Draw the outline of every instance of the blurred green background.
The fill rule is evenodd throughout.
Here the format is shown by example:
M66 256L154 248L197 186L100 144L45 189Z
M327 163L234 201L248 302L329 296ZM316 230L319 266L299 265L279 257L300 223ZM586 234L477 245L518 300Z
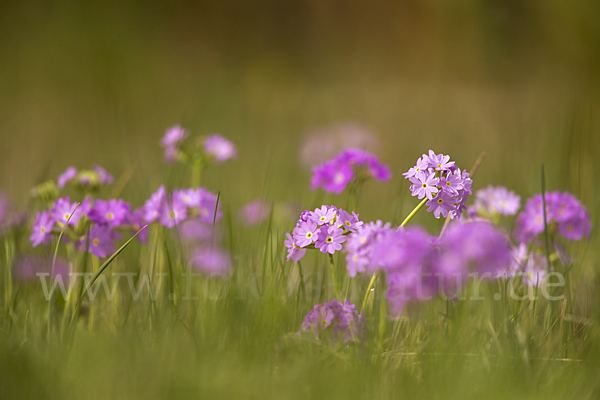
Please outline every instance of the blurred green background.
M600 3L596 0L456 0L360 1L348 0L80 1L0 0L0 188L24 208L36 183L55 178L70 165L84 169L98 163L118 177L133 168L133 174L120 195L137 207L164 182L174 186L190 186L184 167L165 165L158 142L167 128L178 123L197 136L218 131L236 144L240 157L203 173L203 186L220 194L226 213L259 196L280 201L293 200L307 208L326 203L344 206L347 198L308 192L310 173L300 162L300 149L307 132L345 122L361 124L380 137L379 157L390 166L395 177L387 184L367 182L357 207L363 220L396 220L416 206L401 175L429 148L449 155L463 168L470 168L482 152L488 153L477 173L473 188L503 184L526 198L541 190L540 167L545 164L547 190L569 190L583 201L597 227L600 196L596 183L600 176ZM543 319L496 310L494 303L456 307L456 317L440 324L442 303L428 308L427 316L402 323L389 348L409 355L389 360L390 369L374 367L360 350L328 353L329 349L289 350L281 337L297 330L308 303L291 312L294 299L283 297L278 274L270 278L272 295L253 301L206 302L195 308L198 330L183 316L164 313L165 332L132 312L128 324L104 314L95 330L79 329L71 352L44 340L43 312L31 316L30 340L20 338L27 301L20 300L18 335L1 334L0 358L6 383L0 384L0 396L27 398L187 398L191 392L210 398L397 398L400 392L412 398L522 397L591 398L596 394L599 356L598 253L592 244L583 269L585 289L570 297L569 309L587 325L574 319L546 330ZM265 225L258 230L230 229L239 274L260 267L264 249L283 251L279 240L288 228L277 227L269 246ZM119 261L128 271L141 262L139 254L128 248ZM414 221L438 228L442 222L421 211ZM410 358L424 348L433 355ZM547 318L562 314L557 304Z
M299 147L306 131L344 121L356 122L374 131L382 141L380 157L391 166L396 178L387 186L371 185L361 199L366 219L386 217L379 210L388 210L402 188L401 175L428 148L451 155L458 165L469 169L482 151L488 152L474 187L503 183L526 197L540 190L540 164L546 164L548 188L572 190L593 210L597 207L598 191L593 184L599 176L595 161L600 141L600 2L589 0L574 3L555 0L368 1L328 0L270 1L18 1L0 1L0 186L22 205L28 198L31 186L45 178L54 178L70 164L83 169L95 163L108 167L117 177L130 165L136 170L124 193L138 205L169 175L178 174L164 165L158 141L168 127L179 123L193 134L221 133L239 145L239 159L205 174L208 188L223 191L223 202L237 205L263 194L278 200L301 199L308 185L309 173L299 164Z

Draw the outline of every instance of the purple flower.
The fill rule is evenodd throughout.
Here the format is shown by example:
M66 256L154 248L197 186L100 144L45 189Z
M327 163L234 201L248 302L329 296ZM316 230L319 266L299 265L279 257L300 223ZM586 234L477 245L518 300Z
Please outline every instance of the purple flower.
M574 197L566 192L562 193L558 192L546 192L546 222L551 232L557 230L565 238L569 240L579 240L590 235L591 230L591 222L588 214L584 206ZM519 242L527 242L531 241L544 231L544 223L543 200L541 194L537 194L526 202L524 210L518 215L515 226L514 235Z
M229 159L235 158L237 156L237 152L235 147L232 142L229 141L222 136L218 134L214 134L207 136L204 142L204 149L205 153L213 157L219 163L223 162Z
M335 217L337 212L337 208L333 206L329 207L324 205L320 208L316 208L309 218L315 222L319 225L327 224Z
M440 218L440 213L445 219L449 212L455 209L452 197L445 192L441 192L434 198L428 201L426 204L429 208L427 210L428 212L432 212L436 218Z
M343 234L345 230L332 226L323 225L318 232L318 239L315 244L315 248L319 248L322 253L326 253L333 254L337 251L342 250L342 245L347 239Z
M131 208L130 204L120 199L113 199L109 200L96 200L92 209L89 214L90 221L101 224L105 224L111 227L117 227L123 223Z
M139 208L134 210L128 210L122 224L130 226L130 230L133 235L140 230L145 224L144 217L145 212L143 208ZM143 243L147 243L148 233L148 229L145 229L140 232L136 238L140 240Z
M42 211L37 213L32 232L30 238L33 246L36 247L40 244L47 245L51 241L52 237L52 229L54 225L54 220L50 217L50 213L47 211Z
M105 169L100 166L96 165L93 170L98 174L99 182L99 183L103 185L112 184L114 181L114 177Z
M462 189L461 182L462 184L463 180L459 174L453 173L455 174L449 174L440 178L439 183L440 188L445 192L452 196L455 196L459 194L459 190Z
M501 186L494 187L490 185L486 188L477 191L475 201L470 214L478 214L484 217L489 217L498 214L507 216L514 215L517 213L520 207L520 197L513 192Z
M346 258L349 277L353 277L360 272L374 272L375 266L371 259L372 255L370 248L378 240L390 230L390 223L383 224L379 219L377 222L370 222L361 226L355 231L350 234L346 243L344 249L348 254Z
M57 181L58 187L62 189L63 187L77 175L77 171L73 166L69 167L59 176Z
M168 129L163 137L160 142L161 146L166 148L173 147L177 146L183 140L188 137L188 133L182 128L178 125L177 125Z
M178 155L179 151L179 147L181 143L184 139L188 137L188 133L178 125L177 125L168 129L163 137L160 142L161 146L165 148L165 159L167 163L171 163L175 161Z
M214 246L207 246L205 247L201 247L194 250L191 261L192 265L199 270L204 273L211 276L222 276L227 274L231 270L232 263L230 255L219 249Z
M413 184L410 188L413 196L418 196L418 199L422 199L426 197L431 200L434 194L438 193L439 189L434 185L438 185L439 179L435 177L435 173L431 172L432 173L424 172L423 171L418 173L413 177L410 178L410 180Z
M301 221L297 227L293 231L293 236L294 242L297 246L301 247L305 247L317 241L318 235L318 228L316 223L312 221L305 222Z
M339 342L347 343L359 341L363 338L366 331L366 320L362 314L358 314L356 307L347 300L343 304L339 301L334 299L321 305L315 305L313 308L305 317L301 327L303 331L311 332L316 339L328 339L333 342Z
M507 237L490 223L486 222L473 222L471 223L454 223L449 226L440 241L441 253L439 264L441 273L463 274L470 270L478 273L483 277L496 277L503 272L511 260L510 251L510 244Z
M450 156L441 154L437 155L431 150L429 150L429 155L423 157L428 159L430 169L433 168L437 171L449 171L454 169L455 163L450 161Z
M144 210L144 219L149 223L156 221L160 216L161 209L166 199L166 191L164 186L161 186L145 203L143 208Z
M427 203L429 212L433 212L436 218L445 217L449 214L453 220L460 217L462 213L466 208L466 203L471 192L471 186L472 182L468 173L456 167L455 163L449 160L449 156L443 155L436 155L431 149L428 155L424 155L417 160L417 165L409 169L409 171L403 174L412 184L410 188L412 195L422 199L426 196L429 201Z
M214 220L217 222L221 219L222 215L220 211L220 203L217 210L217 202L218 196L202 188L201 189L200 201L199 210L199 215L201 220L212 224Z
M287 260L292 260L296 263L305 255L306 249L301 248L295 244L293 237L290 233L286 233L287 240L283 241L287 249L288 249Z
M115 251L113 232L109 226L101 225L94 225L89 232L89 252L100 258L104 258L114 253ZM86 242L86 237L82 237L80 244L81 248L85 250Z
M408 178L416 176L419 172L423 171L427 171L429 167L429 162L427 156L423 155L423 157L420 157L417 161L416 165L415 166L410 168L408 172L404 173L403 172L403 176L408 179Z
M393 230L388 230L382 233L369 248L371 265L382 268L389 272L396 271L400 271L413 270L430 261L432 248L429 235L419 227L401 228L397 231Z
M69 221L68 225L73 226L77 225L81 217L89 208L89 200L84 200L78 208L76 203L71 203L69 197L57 199L53 207L50 211L51 218L55 221L59 223L65 225L68 219Z
M189 208L199 207L201 199L201 190L198 188L188 188L190 189L173 190L173 198L182 204Z
M270 207L268 203L261 199L257 199L248 203L240 209L239 216L240 218L246 226L251 226L256 225L262 222L268 218L270 211Z
M169 201L163 202L160 212L159 220L160 224L166 227L171 228L177 225L186 218L187 214L187 209L186 205L179 200L170 196L169 197Z
M381 181L386 181L390 179L391 175L388 167L380 162L377 157L372 154L360 149L346 149L331 159L314 168L310 187L312 191L320 187L326 191L338 194L342 192L355 177L355 169L364 167L369 176Z
M352 215L345 211L339 208L338 213L336 220L336 225L338 228L343 227L347 231L354 231L358 228L363 225L363 222L359 220L358 215L352 211Z

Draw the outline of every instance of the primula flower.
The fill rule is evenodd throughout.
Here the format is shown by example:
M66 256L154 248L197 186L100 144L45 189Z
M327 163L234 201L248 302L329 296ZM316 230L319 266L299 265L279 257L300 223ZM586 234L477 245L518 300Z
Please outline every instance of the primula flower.
M182 141L188 137L188 133L178 125L176 125L168 129L163 137L160 142L161 146L165 148L165 159L167 163L171 163L175 161L179 152L179 147Z
M363 225L363 222L359 220L358 215L354 212L350 214L342 209L339 208L335 223L338 228L342 227L347 231L354 231L358 228Z
M465 277L468 272L476 272L482 276L490 278L499 276L510 262L510 244L507 237L498 229L488 222L473 222L469 223L455 223L450 225L440 240L441 255L439 260L440 272L452 275L461 274Z
M213 223L213 220L217 222L221 219L222 215L220 211L220 203L217 208L217 202L218 196L204 189L201 189L200 201L199 208L199 215L201 220L208 223Z
M100 258L104 258L114 253L115 252L114 239L111 228L109 226L101 225L94 225L89 232L89 252ZM86 242L86 237L82 237L80 244L81 248L85 250Z
M52 229L54 225L54 221L51 217L49 211L42 211L37 213L32 232L30 238L33 246L36 247L40 244L46 245L51 241L52 237Z
M163 203L166 199L166 191L164 186L161 186L156 192L152 194L150 198L145 203L143 208L144 210L144 219L149 223L156 221L160 217L160 213Z
M314 212L309 215L309 219L313 221L319 225L328 224L331 220L335 218L337 212L337 208L333 206L329 207L329 206L324 205L320 208L315 208Z
M90 221L101 224L105 224L111 227L117 227L123 223L131 208L130 204L120 199L113 199L109 200L96 200L92 209L89 214Z
M161 146L166 148L167 147L171 147L176 146L183 140L188 137L187 131L182 128L178 124L168 129L165 133L160 142Z
M430 150L428 155L423 154L417 161L417 165L409 169L409 171L403 174L412 184L410 188L412 195L422 199L426 196L429 201L427 203L429 212L433 212L436 218L445 217L449 214L452 219L460 218L461 214L466 208L466 203L471 192L472 179L470 178L469 173L456 167L455 163L447 155L437 154Z
M187 207L190 208L198 207L200 205L201 195L201 190L198 188L191 188L187 189L173 190L173 198Z
M82 215L86 215L90 207L90 201L86 198L77 208L77 203L71 203L69 197L57 199L53 207L50 211L51 216L53 220L64 225L69 220L68 225L73 226L77 225Z
M122 220L123 225L129 225L131 234L135 234L145 225L144 218L144 208L139 208L134 210L128 210L123 221ZM148 235L148 229L145 229L140 232L136 238L140 240L143 243L147 243Z
M303 221L293 230L293 234L294 242L300 247L304 247L317 241L318 237L318 228L316 223L312 221L305 222Z
M215 159L217 163L223 162L229 159L235 158L237 155L237 151L233 143L226 139L222 136L218 134L213 134L206 137L204 141L204 149L205 153L211 156Z
M514 215L517 213L520 207L520 197L513 192L504 187L500 186L495 187L490 185L486 188L477 191L475 197L475 201L469 213L470 216L479 215L485 217L489 217L498 214L507 216Z
M288 262L290 259L295 262L297 262L306 254L306 249L301 248L295 244L295 241L290 233L286 233L287 240L284 241L284 244L288 250L287 258Z
M562 236L568 240L579 240L590 235L591 229L591 223L588 212L582 204L573 196L566 192L546 192L545 196L546 204L546 223L550 232L558 231ZM527 242L531 241L544 231L544 222L543 201L541 193L529 199L525 205L524 210L518 215L515 226L514 235L519 242ZM558 229L554 229L556 225Z
M310 186L312 191L320 187L325 191L340 194L355 177L358 168L364 168L368 175L380 181L386 181L390 179L391 173L386 165L381 163L374 155L364 150L358 149L346 149L331 159L314 168Z
M73 179L77 174L77 170L73 167L71 166L66 169L58 178L57 183L58 187L62 189L65 185Z
M324 225L319 229L318 234L318 238L315 244L315 248L319 248L322 253L326 253L333 254L337 251L342 250L342 245L347 239L344 235L344 230L334 226L330 226Z
M333 342L341 341L343 343L356 342L362 340L366 331L366 320L363 314L358 314L356 307L347 300L343 304L335 298L331 301L316 305L313 308L305 317L301 327L303 331L311 332L316 339L328 339Z
M186 218L187 214L187 209L186 205L176 198L171 198L169 195L169 199L163 203L160 212L159 220L160 224L166 227L171 228L177 225Z
M344 250L348 253L346 258L349 277L355 277L357 273L361 272L373 273L376 267L372 260L372 254L370 247L383 235L390 230L391 223L384 224L379 220L375 222L371 222L362 225L349 235L344 247Z
M441 215L445 218L447 217L449 212L454 210L456 207L451 196L445 192L440 192L442 193L438 193L436 197L429 200L426 204L429 208L426 210L429 212L433 212L434 216L439 219Z
M305 254L305 247L313 245L315 249L320 249L321 252L332 254L342 249L342 245L347 239L346 235L363 226L356 213L348 214L350 213L332 206L326 206L324 205L320 208L316 208L314 212L306 210L300 216L293 231L293 235L286 234L288 239L285 244L288 249L288 260L292 259L295 262L299 261Z
M439 179L435 177L435 173L431 172L432 173L421 171L414 176L409 179L413 184L410 189L411 189L413 196L418 196L418 199L422 199L426 197L430 200L432 199L434 194L438 193L439 189L435 185L439 184Z
M114 178L112 174L110 174L107 170L100 166L96 165L95 164L94 171L98 174L99 182L100 184L105 185L111 184L114 182Z

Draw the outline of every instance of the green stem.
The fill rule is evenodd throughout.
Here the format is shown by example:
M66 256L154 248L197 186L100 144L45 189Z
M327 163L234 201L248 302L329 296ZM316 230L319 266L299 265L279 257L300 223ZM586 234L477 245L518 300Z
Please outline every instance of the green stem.
M332 274L332 277L334 288L336 299L340 299L340 290L338 286L338 281L337 283L335 268L333 256L332 254L329 254L330 265Z
M381 354L383 353L383 341L385 334L387 322L387 304L385 296L382 293L380 301L380 314L378 342L378 353Z
M302 269L301 264L299 261L298 263L299 276L300 278L299 289L301 289L304 296L304 301L307 301L306 292L304 281L303 273Z
M425 204L428 200L426 196L411 212L404 220L401 224L400 226L405 226L416 214Z
M362 310L365 310L370 294L375 282L377 276L377 272L373 273L372 277L366 291L363 301L362 306Z
M195 188L200 187L202 170L203 168L203 163L199 162L194 162L192 165L192 188Z

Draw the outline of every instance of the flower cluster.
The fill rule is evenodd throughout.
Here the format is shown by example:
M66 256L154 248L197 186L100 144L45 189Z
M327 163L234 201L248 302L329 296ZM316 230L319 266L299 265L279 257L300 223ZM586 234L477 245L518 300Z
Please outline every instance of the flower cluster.
M301 327L302 331L312 332L317 339L322 339L327 338L334 342L340 341L344 343L357 342L361 340L366 331L366 319L363 313L359 314L353 305L347 299L343 304L335 298L329 302L324 302L323 305L315 305L313 309L305 317Z
M202 139L201 142L189 142L189 133L178 125L168 129L160 142L161 145L164 149L164 155L167 163L172 163L176 161L187 163L206 163L210 161L217 163L221 163L237 156L237 151L234 144L218 134L212 134Z
M68 167L58 178L57 185L60 190L68 184L81 188L97 189L102 186L114 183L114 178L110 173L100 166L96 165L92 170L83 170L77 171L76 167Z
M219 221L222 215L220 209L217 205L217 196L204 188L199 188L181 189L175 190L171 193L167 193L165 187L161 186L145 203L143 207L144 218L147 223L151 223L157 221L162 225L171 228L188 218L198 216L201 221L212 224L214 220Z
M84 250L88 241L89 252L98 257L106 257L115 252L115 242L122 238L121 232L126 231L134 233L143 227L142 210L133 210L130 204L120 199L100 200L93 201L88 197L80 203L72 202L69 197L56 199L51 209L38 212L35 219L30 239L34 247L41 244L46 245L64 228L65 232L65 239L73 241L80 248ZM84 220L92 223L89 230L89 241L85 229ZM143 230L138 237L144 242L146 241L147 233Z
M500 186L495 187L490 185L487 188L478 190L475 195L475 201L473 205L469 207L468 213L471 218L477 215L487 218L493 218L497 215L509 216L514 215L517 213L520 207L520 196L504 187Z
M546 223L550 234L553 235L558 231L562 237L568 240L579 240L590 235L591 227L591 223L588 212L585 208L574 196L567 192L554 191L556 192L546 192L545 196L546 208ZM529 199L526 203L523 211L518 215L515 229L513 233L515 237L519 242L524 243L532 241L540 234L544 231L544 215L542 194L540 193Z
M407 302L429 300L439 293L445 293L451 290L459 290L469 274L476 273L481 277L493 278L499 276L509 263L510 259L509 252L510 245L507 237L498 229L488 222L456 222L451 224L441 239L432 238L421 228L415 227L394 229L378 220L378 223L368 223L350 234L344 250L348 252L347 259L347 268L350 277L354 277L358 272L372 273L378 270L385 271L389 288L387 296L391 314L398 315Z
M410 188L412 194L420 199L427 198L427 211L432 212L436 218L451 216L454 219L459 218L466 208L466 202L471 191L472 180L467 171L461 171L447 155L437 154L430 150L428 155L423 154L417 161L416 165L403 174L412 184Z
M314 168L310 186L311 190L315 190L319 187L326 191L338 194L342 192L353 179L365 178L369 176L381 181L388 181L391 177L391 172L387 166L379 161L376 156L364 150L358 149L346 149L333 158Z
M291 235L287 232L285 244L288 249L288 254L287 259L296 262L304 256L307 248L314 248L318 249L323 253L333 254L342 249L342 244L347 240L347 234L356 231L363 223L353 211L351 214L334 206L328 206L324 205L320 208L317 208L313 211L304 211L301 215Z
M380 237L390 231L390 223L383 224L379 219L377 222L369 222L358 227L354 233L350 234L344 250L348 253L346 259L348 272L350 277L355 277L357 273L373 273L375 264L373 258L376 254L371 251L372 245L377 242Z

